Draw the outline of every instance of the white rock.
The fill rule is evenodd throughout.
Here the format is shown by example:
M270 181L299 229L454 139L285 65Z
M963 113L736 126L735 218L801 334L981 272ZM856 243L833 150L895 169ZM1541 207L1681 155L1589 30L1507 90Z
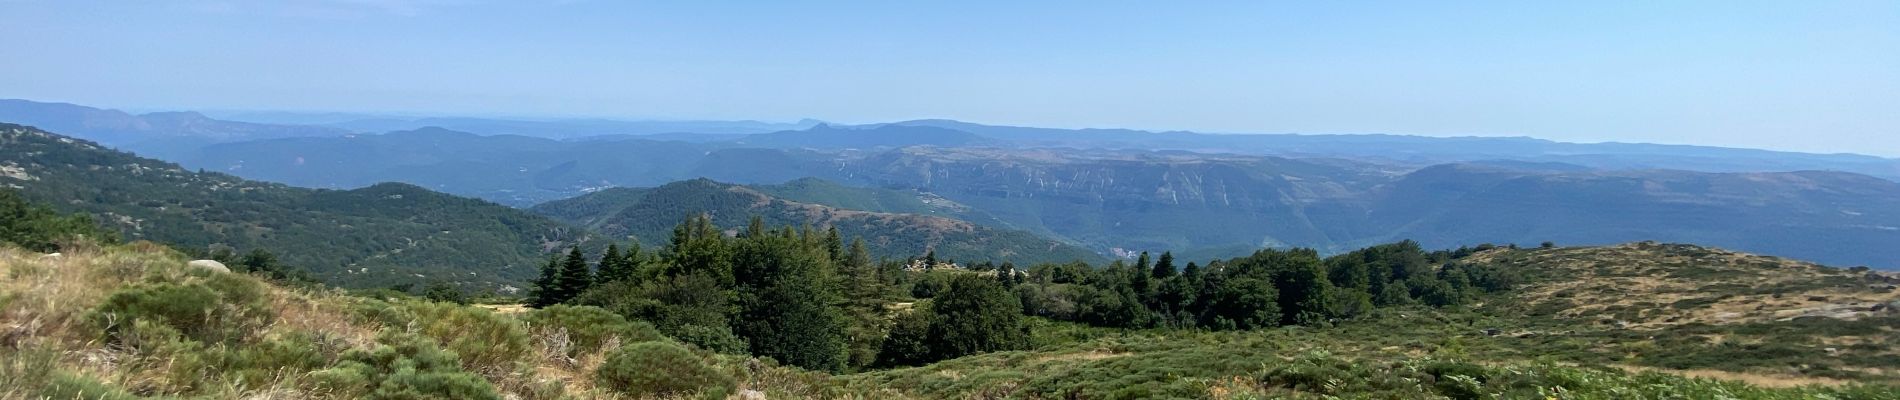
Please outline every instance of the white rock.
M188 263L188 266L195 268L200 268L220 272L230 272L230 269L220 262L213 260L193 260Z

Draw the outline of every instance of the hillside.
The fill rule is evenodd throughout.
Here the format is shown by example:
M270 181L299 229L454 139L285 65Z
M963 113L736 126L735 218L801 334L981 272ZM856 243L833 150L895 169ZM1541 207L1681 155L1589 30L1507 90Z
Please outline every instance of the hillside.
M803 370L748 356L713 352L660 335L645 321L627 321L596 308L563 306L524 312L493 312L485 308L403 298L353 297L334 291L284 288L246 275L197 269L161 246L70 247L57 257L0 246L0 338L0 398L135 398L139 396L332 399L399 396L422 399L687 398L700 389L714 391L712 398L1199 398L1222 399L1299 398L1838 399L1893 399L1900 371L1893 371L1896 312L1887 307L1848 319L1825 315L1789 321L1743 318L1671 326L1602 324L1530 312L1510 300L1541 297L1574 283L1603 284L1640 298L1670 292L1598 280L1616 274L1698 272L1671 278L1687 284L1755 270L1773 278L1728 280L1781 285L1784 297L1839 293L1876 278L1796 262L1682 245L1634 244L1604 248L1498 249L1467 258L1530 272L1520 291L1502 293L1470 308L1398 307L1330 325L1237 331L1104 329L1032 319L1027 326L1030 350L991 352L919 366L833 374ZM642 368L628 380L608 379L627 357ZM1635 303L1642 310L1701 307ZM1609 275L1564 276L1596 268ZM1771 314L1784 305L1768 303Z
M1037 326L1037 350L976 355L926 366L843 376L851 387L898 388L906 395L930 398L1001 396L1014 398L1111 397L1264 398L1483 398L1458 393L1496 393L1511 398L1773 398L1772 392L1747 388L1732 382L1772 387L1852 387L1856 383L1900 383L1900 290L1900 276L1822 267L1809 263L1688 245L1634 243L1614 246L1482 251L1459 262L1501 267L1524 274L1517 289L1488 296L1468 308L1404 308L1385 310L1331 326L1226 332L1152 330L1120 332L1066 325ZM1863 387L1845 398L1893 398L1893 388ZM1464 390L1443 380L1452 372L1477 378ZM1623 385L1646 387L1651 392L1589 393ZM1813 392L1786 398L1820 398ZM1680 375L1712 380L1681 380Z
M1572 172L1531 171L1469 165L1446 165L1421 169L1371 191L1376 202L1369 207L1369 225L1375 227L1371 243L1411 238L1433 248L1480 242L1507 242L1532 238L1577 244L1606 244L1642 240L1705 244L1845 266L1863 265L1884 269L1900 269L1900 254L1886 249L1900 240L1900 183L1855 174L1813 171L1777 173L1701 173L1680 171Z
M514 136L485 136L436 129L336 138L292 138L211 146L187 165L302 186L351 189L383 181L409 182L435 190L523 206L579 195L605 187L644 187L700 177L745 184L773 184L811 177L854 186L927 194L972 210L952 217L1029 232L1082 246L1099 253L1171 250L1189 259L1229 258L1263 246L1301 246L1333 251L1413 238L1433 247L1550 240L1577 245L1649 240L1702 243L1841 265L1900 269L1900 259L1883 249L1900 238L1900 183L1851 173L1814 171L1725 173L1660 170L1609 170L1556 162L1495 160L1425 166L1366 159L1293 158L1176 152L930 147L818 151L780 148L745 148L732 143L690 143L624 139L570 142ZM844 208L913 213L916 208L870 209L858 199L879 196L825 188L800 201ZM865 129L817 128L783 133L788 136L901 134L894 128Z
M1087 250L1018 231L1006 230L939 216L855 210L787 200L767 195L766 191L802 191L796 187L811 188L811 182L762 190L701 179L677 182L650 189L613 188L570 199L544 203L530 209L534 212L588 228L611 237L633 237L652 246L669 237L675 224L694 214L710 213L716 226L729 230L743 229L755 215L769 225L836 227L844 237L863 237L874 256L896 258L920 257L933 249L939 258L966 262L1011 261L1020 264L1099 259Z
M261 248L277 253L285 263L310 270L323 280L346 286L384 286L404 282L442 281L471 284L470 289L497 287L533 278L546 250L583 238L582 231L542 217L479 200L455 197L404 184L383 184L347 191L305 189L250 181L223 174L189 171L172 164L110 150L96 144L18 125L0 125L0 169L0 184L17 189L24 197L65 211L90 213L131 240L152 240L203 253L221 248L242 252Z

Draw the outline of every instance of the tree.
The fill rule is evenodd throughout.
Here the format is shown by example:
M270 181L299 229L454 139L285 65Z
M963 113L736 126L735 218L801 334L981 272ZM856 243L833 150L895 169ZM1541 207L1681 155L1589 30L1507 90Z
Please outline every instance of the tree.
M840 260L846 257L845 251L846 251L844 242L836 226L829 226L826 231L825 246L829 253L829 258L836 260Z
M832 273L828 251L820 243L804 240L787 227L777 235L766 234L739 241L732 265L745 267L743 271L735 271L740 311L731 321L734 332L747 340L754 355L771 357L787 364L815 370L842 371L846 363L846 321L834 305L839 303L838 295L832 288Z
M433 282L424 289L423 297L431 301L464 304L468 303L467 297L461 291L450 284L445 282Z
M869 365L876 361L880 345L884 339L885 316L882 311L887 287L879 276L879 271L872 263L862 240L853 240L839 262L839 277L845 316L848 321L847 336L850 366L857 367Z
M595 283L608 283L632 278L633 273L632 260L622 255L617 244L609 244L599 262L598 275Z
M1328 262L1328 278L1335 285L1342 288L1349 288L1361 291L1371 291L1371 273L1369 267L1363 259L1358 257L1336 257Z
M712 222L710 216L702 213L690 217L675 227L671 241L665 251L666 264L662 274L668 276L700 274L713 278L721 287L728 287L734 283L731 254L728 242L721 231Z
M1219 329L1250 329L1277 326L1283 318L1279 305L1278 294L1272 283L1252 277L1239 277L1228 281L1218 287L1209 299L1206 314L1202 319L1204 324Z
M936 359L949 359L977 353L1019 349L1025 345L1026 332L1021 322L1022 312L1018 298L996 282L970 274L962 274L950 280L948 288L934 299L930 309L934 315L930 329L931 344Z
M549 305L565 303L590 288L593 283L592 272L584 255L578 247L573 247L562 261L559 271L553 283L553 289Z
M935 361L932 352L932 343L930 337L932 314L927 310L917 309L897 317L888 335L881 345L877 357L876 365L889 367L919 365Z
M59 249L57 242L77 237L86 237L108 241L114 240L116 236L98 227L90 217L84 214L61 216L48 207L31 203L10 189L0 189L0 242L10 242L35 252L53 252Z
M1159 257L1152 271L1152 277L1157 280L1166 279L1176 274L1174 263L1174 258L1170 251L1165 251Z
M542 268L540 276L534 282L534 286L530 294L529 306L533 308L541 308L561 303L558 299L558 284L560 273L560 257L552 254Z

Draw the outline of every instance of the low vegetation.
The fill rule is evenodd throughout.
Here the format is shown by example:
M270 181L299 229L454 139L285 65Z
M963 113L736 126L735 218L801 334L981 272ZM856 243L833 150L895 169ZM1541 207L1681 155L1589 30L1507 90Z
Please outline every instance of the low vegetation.
M1222 398L1896 399L1895 315L1889 302L1848 312L1781 314L1778 302L1736 319L1606 319L1634 307L1636 317L1726 310L1725 302L1771 288L1765 299L1830 297L1859 304L1892 299L1885 275L1765 259L1694 247L1641 244L1603 248L1477 248L1427 253L1408 241L1325 258L1309 250L1263 250L1252 256L1176 268L1172 255L1098 267L1074 264L957 265L932 258L873 263L862 245L824 231L754 226L730 236L701 217L676 226L672 241L658 250L616 246L596 259L577 249L546 264L528 310L507 311L388 292L350 292L297 282L263 268L235 268L235 273L190 266L186 255L153 243L104 244L70 235L35 234L25 240L56 246L57 256L9 244L0 247L0 398L630 399L635 398ZM1566 277L1606 280L1639 272L1687 282L1706 280L1717 287L1693 295L1721 297L1716 302L1671 300L1663 285L1626 285L1614 293ZM1679 264L1661 271L1628 267Z

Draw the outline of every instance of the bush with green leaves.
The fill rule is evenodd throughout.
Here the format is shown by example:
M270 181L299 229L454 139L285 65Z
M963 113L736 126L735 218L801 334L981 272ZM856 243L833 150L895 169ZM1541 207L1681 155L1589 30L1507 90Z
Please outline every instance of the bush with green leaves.
M501 399L495 388L480 376L464 371L456 353L442 349L426 338L405 334L387 334L378 340L383 344L368 350L353 350L345 354L335 367L310 373L310 377L318 387L345 398L390 399L416 400Z
M118 238L116 234L102 228L87 214L61 215L49 207L30 202L11 189L0 188L0 242L12 243L36 252L51 252L59 250L59 242L82 237L94 240L112 241Z
M174 328L186 338L209 343L237 342L254 335L260 328L269 324L273 316L266 302L265 290L261 284L251 280L225 273L194 271L193 274L204 278L183 283L165 282L133 285L115 292L93 311L90 318L112 340L122 340L124 331L143 320Z
M556 305L529 312L523 319L537 336L546 337L563 334L570 343L566 355L570 357L599 350L605 344L613 340L626 344L658 340L663 340L664 336L650 324L643 321L629 321L619 315L599 307Z
M532 350L527 329L519 320L498 314L485 309L448 303L410 301L402 304L415 316L415 331L439 342L444 348L459 355L465 369L482 373L486 376L494 377L513 372L517 363L523 361Z
M651 341L624 346L612 353L596 371L596 383L617 392L639 396L662 397L678 397L696 395L705 398L723 398L737 386L732 377L708 364L703 358L680 346L662 341Z

